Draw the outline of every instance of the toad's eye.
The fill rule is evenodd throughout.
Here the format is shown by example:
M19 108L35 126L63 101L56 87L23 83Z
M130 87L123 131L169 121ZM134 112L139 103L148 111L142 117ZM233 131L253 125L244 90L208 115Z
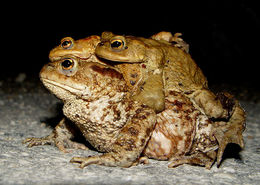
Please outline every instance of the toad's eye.
M124 41L123 41L119 39L114 39L116 40L112 40L110 44L110 45L112 49L121 50L124 46Z
M71 37L67 37L61 40L61 47L64 49L70 49L73 45L73 39Z
M63 74L67 76L71 76L75 74L76 74L76 73L78 69L78 61L72 58L66 58L60 61L60 66L59 71Z
M74 61L70 59L65 59L61 64L63 70L68 70L72 69L74 65Z

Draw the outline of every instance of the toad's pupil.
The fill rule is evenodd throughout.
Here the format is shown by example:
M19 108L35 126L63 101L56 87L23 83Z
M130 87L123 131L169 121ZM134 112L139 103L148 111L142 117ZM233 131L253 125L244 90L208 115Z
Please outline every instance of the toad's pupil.
M64 41L62 44L63 47L68 47L69 46L71 42L69 41Z
M69 60L65 60L62 62L62 66L65 68L68 68L72 66L70 65L74 64Z
M113 48L117 48L121 46L122 44L122 42L117 41L113 41L115 42L111 43L111 47Z

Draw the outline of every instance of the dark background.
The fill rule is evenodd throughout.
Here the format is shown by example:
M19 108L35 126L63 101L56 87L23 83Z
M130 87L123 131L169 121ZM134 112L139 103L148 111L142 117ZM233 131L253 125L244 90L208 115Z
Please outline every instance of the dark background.
M128 34L138 36L148 37L160 31L181 32L185 41L190 44L190 52L192 56L208 78L210 84L219 84L224 83L241 86L244 85L258 88L260 72L258 65L259 61L259 17L257 4L252 1L211 0L212 1L184 1L180 2L176 1L154 1L144 2L124 1L116 2L112 1L108 2L98 1L96 3L85 1L82 3L74 1L66 1L60 2L54 1L42 4L38 1L26 3L10 3L2 6L1 17L2 46L1 53L1 67L0 78L4 81L8 78L17 76L20 73L26 73L27 77L38 78L38 74L42 66L48 62L48 54L51 49L59 44L61 38L68 36L78 39L91 35L99 35L104 31L111 31L118 34Z

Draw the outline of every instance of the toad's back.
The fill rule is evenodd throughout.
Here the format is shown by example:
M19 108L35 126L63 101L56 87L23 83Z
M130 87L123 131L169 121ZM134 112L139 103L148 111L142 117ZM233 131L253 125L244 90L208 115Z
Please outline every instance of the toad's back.
M164 87L166 91L166 94L171 90L182 92L190 92L194 91L198 89L207 88L208 86L206 77L204 75L201 70L194 61L189 54L178 48L169 46L171 47L167 47L167 59L165 63L163 76L164 82Z

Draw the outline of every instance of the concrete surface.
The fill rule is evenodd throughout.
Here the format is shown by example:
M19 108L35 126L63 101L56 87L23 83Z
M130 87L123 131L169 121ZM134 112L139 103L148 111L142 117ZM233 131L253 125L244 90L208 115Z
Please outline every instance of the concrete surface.
M174 169L167 169L168 162L162 161L150 160L150 164L146 165L140 165L129 168L108 167L93 165L87 167L83 169L78 168L76 164L68 163L73 156L85 156L97 154L95 151L84 151L80 150L65 154L61 153L56 147L50 146L39 146L31 148L27 148L21 141L28 137L39 137L48 135L52 130L51 125L56 123L59 119L61 108L60 102L53 96L46 91L39 85L23 85L23 80L14 82L15 85L6 85L6 82L0 80L0 184L115 184L201 184L260 184L260 101L241 100L241 103L247 113L247 127L244 133L245 143L245 149L239 152L239 148L231 145L226 151L225 158L219 169L214 165L211 170L207 170L203 167L183 165Z

